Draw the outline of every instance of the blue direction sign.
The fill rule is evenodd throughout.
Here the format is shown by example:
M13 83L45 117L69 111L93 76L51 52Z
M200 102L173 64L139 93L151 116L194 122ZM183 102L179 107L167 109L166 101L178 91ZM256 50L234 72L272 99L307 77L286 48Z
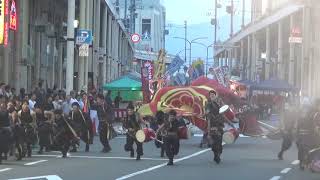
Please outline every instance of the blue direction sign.
M91 45L93 40L92 33L92 31L90 30L83 30L81 29L77 31L76 42L77 45L81 45L86 44Z

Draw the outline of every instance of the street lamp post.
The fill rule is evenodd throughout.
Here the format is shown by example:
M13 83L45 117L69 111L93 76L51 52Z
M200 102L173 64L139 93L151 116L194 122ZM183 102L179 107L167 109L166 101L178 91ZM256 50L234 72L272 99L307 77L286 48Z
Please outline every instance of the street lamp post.
M192 60L191 62L192 56L191 58L192 47L192 43L195 43L196 40L205 39L209 38L207 37L202 37L196 38L190 41L188 39L180 37L174 37L172 38L178 39L182 39L189 43L190 50L189 53L189 57L190 55L189 60L189 66L191 66L192 62L191 64Z
M208 66L209 56L208 58L209 54L208 56L209 52L209 48L214 46L214 43L209 45L208 46L202 43L198 42L195 42L193 43L198 44L206 48L206 61L205 65L206 71L206 76L207 78L208 70Z

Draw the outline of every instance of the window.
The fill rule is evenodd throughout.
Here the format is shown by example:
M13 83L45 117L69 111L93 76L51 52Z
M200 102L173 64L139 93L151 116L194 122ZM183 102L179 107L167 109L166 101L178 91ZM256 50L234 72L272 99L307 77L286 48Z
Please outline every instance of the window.
M142 40L151 40L151 19L142 19Z

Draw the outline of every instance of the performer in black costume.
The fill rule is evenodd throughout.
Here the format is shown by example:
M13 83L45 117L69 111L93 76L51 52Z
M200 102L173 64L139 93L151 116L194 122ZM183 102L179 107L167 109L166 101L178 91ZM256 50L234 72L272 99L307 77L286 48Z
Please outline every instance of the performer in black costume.
M128 117L125 119L124 124L123 123L124 128L128 130L126 138L125 151L130 151L130 157L134 157L134 153L133 144L136 143L137 147L137 155L136 160L140 160L142 155L143 155L143 144L137 141L137 140L135 137L136 132L141 129L140 122L141 122L140 118L138 114L134 112L134 106L131 104L129 104L127 108L128 113Z
M154 130L157 131L158 131L159 127L164 124L165 119L167 115L162 111L158 111L155 116L156 119L157 129ZM164 157L165 148L163 143L162 145L159 141L154 141L157 148L161 148L161 151L160 156L163 157ZM161 133L157 133L157 134L156 138L161 141L163 141L163 137Z
M180 145L178 133L179 129L179 122L177 119L176 115L176 111L172 110L168 113L170 115L169 116L159 128L157 134L162 133L163 138L164 142L164 146L166 153L166 154L169 159L169 161L167 165L173 165L173 160L175 154L176 156L179 152L179 149Z
M22 156L25 157L26 153L28 157L31 157L32 153L32 149L31 146L35 143L36 139L37 141L36 130L35 113L31 113L27 103L23 103L22 108L22 110L18 112L19 119L20 117L21 124L24 130L23 139L23 152Z
M219 164L221 160L220 155L222 154L223 148L222 143L222 139L224 131L223 132L224 124L224 118L220 113L219 115L219 110L220 108L223 104L222 100L218 98L217 93L214 91L210 91L208 101L205 108L206 110L206 116L208 123L208 136L212 141L211 148L214 154L214 161L218 164Z
M89 115L86 113L82 113L82 111L80 109L80 105L76 102L75 101L72 105L73 110L70 113L69 119L70 117L72 124L77 134L81 139L81 140L85 142L86 144L85 152L89 152L89 145L92 141L90 140L93 138L93 134L92 125ZM73 148L71 151L71 152L75 152L77 151L76 146L77 145L73 144Z
M48 152L52 143L53 118L54 114L50 111L43 111L40 105L41 104L36 103L34 106L35 109L37 126L39 142L40 150L39 148L38 154L42 154L44 149Z
M297 139L298 155L298 159L300 162L300 169L303 170L308 166L310 162L309 155L309 151L315 148L319 147L320 143L319 142L319 138L316 132L316 122L319 121L320 111L320 102L318 99L313 105L307 112L304 118L303 118L298 121L297 132Z
M3 101L0 105L0 164L2 163L3 157L2 155L6 155L8 153L10 146L10 145L12 142L12 133L11 129L10 124L9 114L6 108L6 105ZM5 157L4 159L6 159Z
M70 147L73 141L78 141L79 139L75 131L72 127L70 123L65 119L63 115L63 111L59 109L58 109L54 111L55 118L55 122L54 126L55 130L54 139L53 137L54 146L56 147L62 152L63 158L66 158Z
M99 121L99 128L98 126L100 141L103 146L103 148L101 152L106 153L111 151L111 148L109 142L109 136L111 132L110 133L112 126L111 128L111 124L113 121L114 117L114 113L111 106L106 103L105 102L104 97L101 93L97 98L97 103L96 107Z

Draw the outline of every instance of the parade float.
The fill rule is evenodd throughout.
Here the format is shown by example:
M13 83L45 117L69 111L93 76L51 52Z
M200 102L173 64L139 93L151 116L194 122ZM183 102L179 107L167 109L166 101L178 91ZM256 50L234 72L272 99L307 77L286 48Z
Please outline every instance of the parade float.
M204 132L207 130L207 123L204 110L208 95L210 91L214 90L227 106L225 108L222 113L224 113L228 124L233 123L236 127L236 132L231 132L234 141L240 133L249 136L257 136L262 134L262 132L254 114L246 103L239 96L235 94L228 88L224 86L217 80L207 78L200 73L195 78L191 73L192 78L189 79L190 83L189 85L171 86L165 85L173 83L166 83L164 76L173 76L173 73L167 74L163 66L159 68L155 68L155 75L150 84L154 84L152 95L149 101L140 107L138 111L142 116L154 116L157 111L169 112L171 110L175 110L179 116L189 120L189 122L196 126ZM172 67L176 67L177 72L182 64L174 59L172 63L175 63L169 66L169 71L173 72ZM159 59L155 64L159 64L162 65L164 60L164 52L160 52ZM195 71L196 69L191 70L191 72L196 73L202 71ZM197 69L199 66L199 62L197 62ZM226 133L230 130L226 129ZM190 75L190 69L188 71Z

